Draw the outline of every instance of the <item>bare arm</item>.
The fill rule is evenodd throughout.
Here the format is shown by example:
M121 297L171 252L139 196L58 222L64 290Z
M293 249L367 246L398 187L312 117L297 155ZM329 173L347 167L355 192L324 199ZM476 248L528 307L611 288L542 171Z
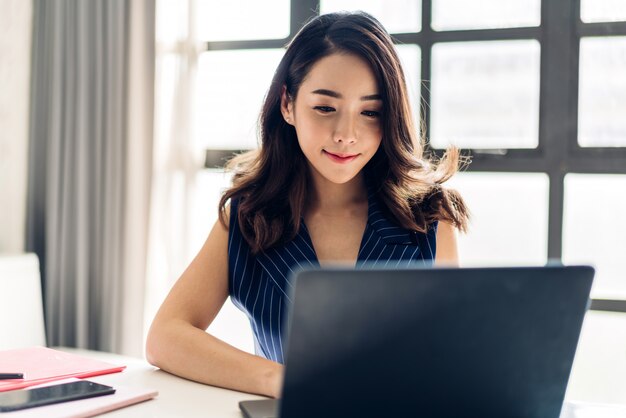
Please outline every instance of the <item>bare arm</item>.
M202 248L195 258L173 287L160 308L152 324L147 338L146 355L150 363L164 370L188 379L216 386L274 397L278 397L281 386L283 366L278 363L244 352L216 338L205 331L218 313L228 296L228 231L218 220Z
M448 223L440 221L438 226L436 239L437 241L437 248L435 260L435 265L446 266L459 266L456 232L455 227Z

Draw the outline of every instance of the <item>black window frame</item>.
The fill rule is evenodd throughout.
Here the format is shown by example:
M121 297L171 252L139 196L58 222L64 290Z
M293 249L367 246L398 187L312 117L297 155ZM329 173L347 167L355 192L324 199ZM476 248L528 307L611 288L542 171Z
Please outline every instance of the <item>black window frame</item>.
M580 19L581 0L541 0L541 21L539 26L495 29L435 31L431 28L432 0L422 0L421 32L392 34L396 43L419 46L421 50L421 79L430 81L432 48L435 43L508 40L537 40L540 44L540 91L538 147L530 149L503 149L495 150L463 149L463 153L473 160L466 171L475 172L543 173L549 176L548 228L547 258L560 259L562 255L563 213L564 199L564 177L569 173L592 174L626 174L626 147L595 148L581 147L578 143L578 101L580 41L582 37L609 36L626 36L626 22L586 23ZM290 35L282 39L206 42L206 51L278 48L284 47L306 21L320 12L319 0L290 0ZM226 158L241 150L229 150L207 149L205 163L206 168L221 167ZM592 299L591 310L626 312L626 300ZM430 133L430 89L427 81L421 84L421 109L426 131L426 138ZM441 156L443 150L427 148L429 152Z

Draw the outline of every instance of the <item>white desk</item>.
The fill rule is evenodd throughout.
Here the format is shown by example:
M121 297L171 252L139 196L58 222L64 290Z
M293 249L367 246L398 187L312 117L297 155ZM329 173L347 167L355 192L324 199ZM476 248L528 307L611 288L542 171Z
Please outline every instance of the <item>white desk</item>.
M238 406L239 401L253 399L264 399L263 397L210 386L183 379L162 371L150 365L144 360L113 354L66 348L61 350L91 358L127 366L123 372L89 378L89 380L113 386L139 387L155 389L160 393L155 399L107 413L104 416L113 418L170 417L237 418L243 418Z
M148 364L145 360L107 353L67 348L61 350L91 358L127 366L124 372L94 377L89 379L100 383L116 386L137 387L155 389L159 392L158 397L152 400L124 408L105 414L106 418L174 417L243 418L238 406L239 401L253 399L264 399L263 397L205 385L177 377L162 371ZM561 418L613 418L626 417L626 399L618 402L624 406L607 407L593 406L580 407L576 410L569 409ZM619 385L622 389L626 384L622 381ZM570 400L580 399L569 395ZM569 382L577 386L576 382Z

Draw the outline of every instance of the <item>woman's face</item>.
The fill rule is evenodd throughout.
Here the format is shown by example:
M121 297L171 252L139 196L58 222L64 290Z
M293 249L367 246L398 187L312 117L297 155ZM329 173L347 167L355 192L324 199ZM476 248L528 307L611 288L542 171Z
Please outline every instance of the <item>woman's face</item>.
M343 184L353 179L373 156L380 145L382 138L381 115L382 103L374 74L367 63L356 55L334 53L319 60L311 68L300 87L295 102L291 101L283 94L281 110L286 121L295 127L299 144L311 167L313 175L319 174L324 178L336 184Z

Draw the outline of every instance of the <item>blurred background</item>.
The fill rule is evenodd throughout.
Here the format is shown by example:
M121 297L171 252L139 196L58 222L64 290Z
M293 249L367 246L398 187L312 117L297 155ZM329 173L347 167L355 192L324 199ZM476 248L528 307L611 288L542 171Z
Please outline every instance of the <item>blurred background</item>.
M593 353L586 362L577 361L569 396L607 402L626 398L611 382L626 372L626 59L626 1L622 0L246 0L0 0L0 253L36 252L40 259L48 343L142 355L146 330L166 293L201 246L217 217L217 200L230 180L220 167L231 153L257 147L256 123L263 97L288 41L311 15L342 10L365 10L378 18L393 36L405 70L416 120L423 120L428 151L440 156L448 145L460 146L473 163L449 183L466 197L473 216L469 234L459 236L461 265L541 265L551 260L595 265L597 272L579 353ZM254 351L247 319L228 302L209 331L245 350Z

